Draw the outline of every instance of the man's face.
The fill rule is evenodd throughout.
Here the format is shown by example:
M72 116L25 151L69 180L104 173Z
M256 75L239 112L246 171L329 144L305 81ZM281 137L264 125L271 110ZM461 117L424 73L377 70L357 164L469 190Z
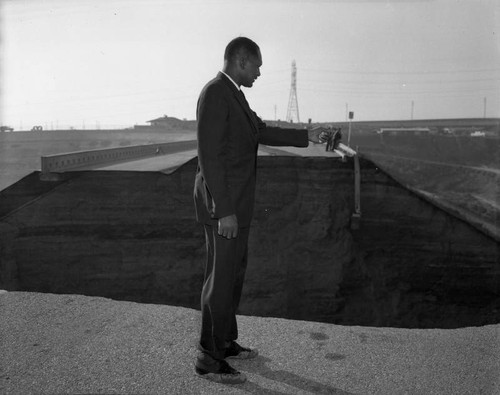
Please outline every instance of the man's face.
M262 65L262 58L259 50L258 56L249 56L246 60L244 67L242 71L242 85L246 87L252 87L254 82L260 75L260 68Z

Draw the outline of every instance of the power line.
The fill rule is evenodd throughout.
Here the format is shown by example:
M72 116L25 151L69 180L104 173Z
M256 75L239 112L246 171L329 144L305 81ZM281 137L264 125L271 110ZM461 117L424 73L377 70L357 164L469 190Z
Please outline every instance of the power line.
M367 81L363 81L355 80L357 81L335 80L327 80L321 79L319 80L311 78L305 78L301 79L301 81L317 83L323 84L327 83L342 84L371 85L379 85L402 84L413 84L411 85L420 84L437 84L460 83L468 83L485 82L489 82L500 81L500 78L493 78L471 79L463 79L445 80L441 79L437 80L420 80L410 81L406 80L378 81L371 80Z
M396 96L426 95L434 97L451 96L461 97L462 96L476 96L485 94L479 92L487 91L490 89L483 89L471 91L425 91L389 92L363 91L341 90L310 89L306 88L301 88L301 91L306 91L318 93L318 92L327 93L333 96L343 96L341 97L350 96L365 97L372 96L381 97L385 96L389 97L391 96L398 97Z
M367 71L337 70L315 69L304 69L300 69L304 71L309 71L325 73L340 74L351 74L358 75L362 74L369 75L417 75L440 74L466 73L487 72L499 72L500 68L480 69L455 70L451 69L444 71L420 71L416 72L406 71Z

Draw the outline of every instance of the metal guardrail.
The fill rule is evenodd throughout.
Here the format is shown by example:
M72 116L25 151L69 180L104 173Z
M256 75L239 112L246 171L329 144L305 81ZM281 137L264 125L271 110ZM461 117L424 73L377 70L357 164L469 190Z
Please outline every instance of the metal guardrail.
M191 140L175 142L154 144L139 145L124 147L73 152L46 156L41 156L41 165L42 175L53 173L58 173L70 170L85 169L89 169L98 165L122 162L161 155L188 150L196 147L196 141Z

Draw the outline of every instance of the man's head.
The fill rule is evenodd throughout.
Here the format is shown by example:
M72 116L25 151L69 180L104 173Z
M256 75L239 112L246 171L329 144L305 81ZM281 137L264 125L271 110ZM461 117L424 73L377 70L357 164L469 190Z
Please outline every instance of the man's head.
M262 65L262 59L259 47L255 42L245 37L239 37L232 40L226 47L224 55L224 66L223 71L229 75L238 85L242 85L246 87L251 87L253 83L260 75L260 68Z

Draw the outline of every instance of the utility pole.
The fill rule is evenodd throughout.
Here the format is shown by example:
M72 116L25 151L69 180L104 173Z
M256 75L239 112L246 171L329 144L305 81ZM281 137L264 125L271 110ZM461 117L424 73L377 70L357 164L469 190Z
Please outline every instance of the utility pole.
M291 82L291 86L287 113L286 120L288 122L293 122L293 119L296 118L297 122L300 122L298 103L297 97L296 86L296 75L297 73L295 60L292 61Z
M486 118L486 111L487 103L487 99L485 96L483 99L483 118Z
M412 99L411 104L411 120L413 120L414 114L414 102Z

